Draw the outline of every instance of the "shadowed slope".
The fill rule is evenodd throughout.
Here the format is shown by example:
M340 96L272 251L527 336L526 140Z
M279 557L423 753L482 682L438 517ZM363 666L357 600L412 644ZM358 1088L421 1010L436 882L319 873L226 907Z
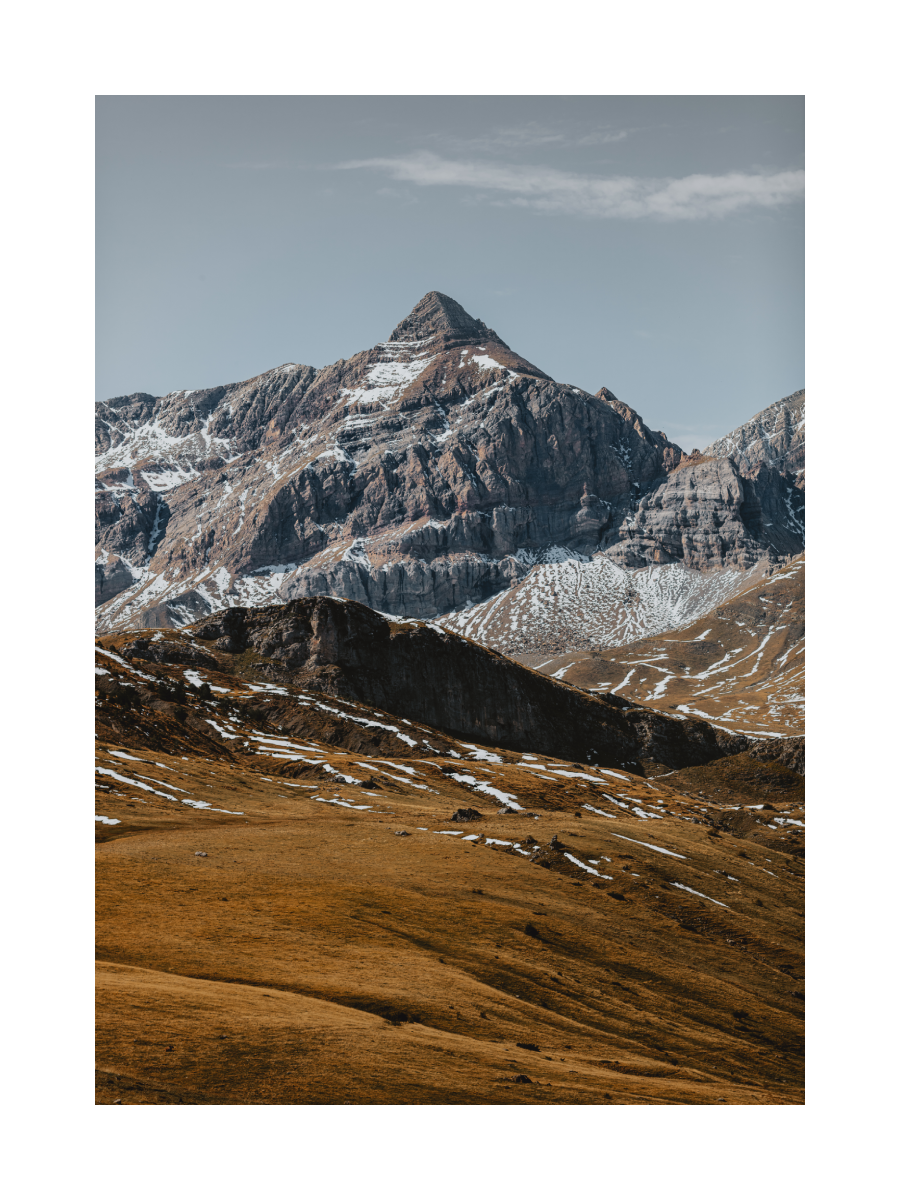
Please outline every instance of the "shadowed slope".
M638 772L642 763L679 767L697 764L749 748L748 740L727 735L698 720L684 721L632 706L618 698L592 697L548 679L466 639L429 625L394 624L361 605L322 597L264 609L231 608L193 625L193 634L220 654L227 669L235 669L246 652L266 657L265 677L273 681L295 684L383 708L396 715L425 723L455 736L523 750L535 750L608 766L627 764Z

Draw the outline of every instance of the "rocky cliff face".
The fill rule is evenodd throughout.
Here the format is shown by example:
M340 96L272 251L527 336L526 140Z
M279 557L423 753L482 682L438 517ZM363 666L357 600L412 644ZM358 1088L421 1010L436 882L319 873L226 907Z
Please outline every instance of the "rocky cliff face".
M756 482L723 465L705 473L696 465L670 485L671 474L686 456L604 388L595 397L549 378L448 297L430 292L384 343L321 370L289 363L243 383L156 398L140 393L98 405L97 621L100 629L181 624L218 608L321 594L347 596L383 611L424 618L479 603L525 577L535 564L564 557L586 558L602 550L625 568L676 562L704 571L724 566L744 567L782 555L794 545L784 534L785 502L772 492L769 475Z
M756 415L752 420L701 451L694 451L671 465L667 477L639 499L633 512L627 513L615 530L606 533L604 549L613 562L631 568L674 563L703 572L726 568L747 570L764 561L770 569L802 552L804 545L804 451L805 391L798 391Z
M656 488L640 499L634 512L626 515L616 531L616 539L606 553L621 566L637 568L652 564L680 563L685 567L701 571L725 568L749 569L765 557L774 562L787 559L803 550L803 494L794 481L760 463L742 472L731 458L697 456L680 464Z

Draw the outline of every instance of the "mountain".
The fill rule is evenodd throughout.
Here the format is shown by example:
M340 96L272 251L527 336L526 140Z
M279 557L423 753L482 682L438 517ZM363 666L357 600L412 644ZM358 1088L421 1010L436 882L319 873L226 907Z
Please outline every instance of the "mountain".
M730 457L745 475L761 465L786 473L793 473L797 481L797 486L802 487L805 473L805 390L800 390L772 405L726 436L713 443L703 453L706 457Z
M777 403L703 452L686 456L640 503L621 529L622 541L590 556L562 550L544 556L521 581L488 600L436 619L438 624L534 665L564 653L595 652L687 626L728 599L771 575L780 562L797 560L797 547L803 545L803 392ZM748 537L753 528L760 539L768 538L771 554L754 558L760 542ZM770 431L768 458L762 456L760 429ZM736 457L714 457L713 452L730 450ZM639 566L649 555L660 565ZM566 665L553 659L553 671ZM706 540L698 548L698 529ZM746 447L742 458L734 448ZM731 495L730 508L722 496Z
M778 565L802 549L801 494L791 473L760 461L743 473L728 457L688 456L603 387L595 396L551 379L448 297L432 291L379 346L321 369L289 363L242 383L157 397L141 393L111 399L97 407L97 623L100 630L178 626L222 608L321 595L342 596L399 616L428 618L484 602L548 562L589 559L599 552L626 572L656 564L705 573Z
M550 657L538 652L518 656L521 661L546 674L598 694L616 695L663 712L700 717L722 729L755 737L797 738L804 730L805 648L805 556L801 556L766 578L752 582L745 576L743 587L691 624L649 637L587 653L566 653Z
M638 503L634 512L625 515L607 554L625 567L638 568L654 563L675 563L699 571L728 568L746 570L763 561L772 566L786 560L804 549L803 493L792 476L760 464L743 473L731 458L708 458L699 454L682 461Z
M746 570L763 561L770 567L799 553L804 546L804 453L805 391L800 391L768 407L747 423L701 451L685 456L669 471L667 478L640 500L634 513L626 515L607 554L625 567L639 567L649 563L677 563L700 572L722 567Z
M452 634L384 619L351 602L323 598L270 609L232 609L185 628L104 635L96 643L97 1102L115 1104L803 1104L803 779L784 758L782 743L765 743L652 778L628 766L596 766L525 746L532 735L544 746L569 695L568 722L595 713L594 732L623 736L613 718L643 713L536 675ZM517 731L499 743L466 738L371 702L376 687L454 722L462 671L503 674ZM403 696L401 676L418 657L426 677L440 647L464 666L440 665L448 694ZM513 699L528 695L539 721L528 726ZM691 725L651 713L658 725ZM749 741L720 735L729 748Z

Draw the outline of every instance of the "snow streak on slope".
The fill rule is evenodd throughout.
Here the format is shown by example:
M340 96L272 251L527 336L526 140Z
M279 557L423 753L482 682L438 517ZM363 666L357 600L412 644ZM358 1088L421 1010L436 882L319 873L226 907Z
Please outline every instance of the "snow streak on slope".
M211 611L237 606L254 607L284 603L277 591L297 564L275 564L249 574L233 575L224 567L202 569L193 576L168 581L164 573L155 577L148 569L132 569L136 579L135 584L118 595L105 606L104 628L110 629L138 627L149 598L158 604L168 599L173 603L168 615L174 625L188 624Z
M506 654L550 653L621 645L668 630L686 626L747 586L751 574L735 570L705 573L690 571L676 564L631 570L618 566L601 553L588 561L575 559L536 565L521 583L477 606L438 619L436 623Z
M433 357L421 349L431 338L418 342L381 343L377 346L378 358L369 368L357 387L342 390L340 398L342 404L347 405L357 401L379 404L384 409L395 405L403 391L418 378L431 362ZM359 423L366 418L351 417L346 420Z
M213 410L198 429L186 435L173 434L163 427L159 415L154 420L123 431L120 424L116 432L120 435L120 440L96 458L96 470L98 474L108 470L125 468L130 469L140 462L149 462L149 467L145 477L152 490L165 491L199 475L195 463L219 456L227 462L234 460L230 440L210 435L209 426L217 410ZM181 401L190 396L191 392L177 392L162 398L161 403Z
M759 736L794 736L804 733L805 641L804 606L805 557L800 556L788 566L747 588L745 576L738 594L720 604L690 626L591 654L578 652L546 658L537 654L520 656L523 662L567 683L601 693L611 693L681 718L699 717L731 732Z

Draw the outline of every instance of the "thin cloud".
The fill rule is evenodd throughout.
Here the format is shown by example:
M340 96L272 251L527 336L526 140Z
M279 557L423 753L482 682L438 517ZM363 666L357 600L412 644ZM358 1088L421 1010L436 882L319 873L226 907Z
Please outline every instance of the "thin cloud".
M690 220L725 216L740 210L754 207L773 208L803 198L804 178L803 170L750 174L736 171L720 175L695 174L679 178L647 179L628 176L605 177L587 176L540 166L503 165L481 161L447 159L426 151L405 156L363 159L340 164L340 170L368 169L385 172L395 180L422 186L452 186L476 189L493 203L513 205L545 214L596 218Z
M572 139L570 145L583 146L615 143L626 139L632 131L621 129L616 130L598 129Z
M514 150L539 146L558 147L586 146L619 142L628 137L628 130L600 128L578 136L574 136L534 122L518 126L494 128L480 136L467 138L449 137L444 133L432 135L436 142L457 153Z

